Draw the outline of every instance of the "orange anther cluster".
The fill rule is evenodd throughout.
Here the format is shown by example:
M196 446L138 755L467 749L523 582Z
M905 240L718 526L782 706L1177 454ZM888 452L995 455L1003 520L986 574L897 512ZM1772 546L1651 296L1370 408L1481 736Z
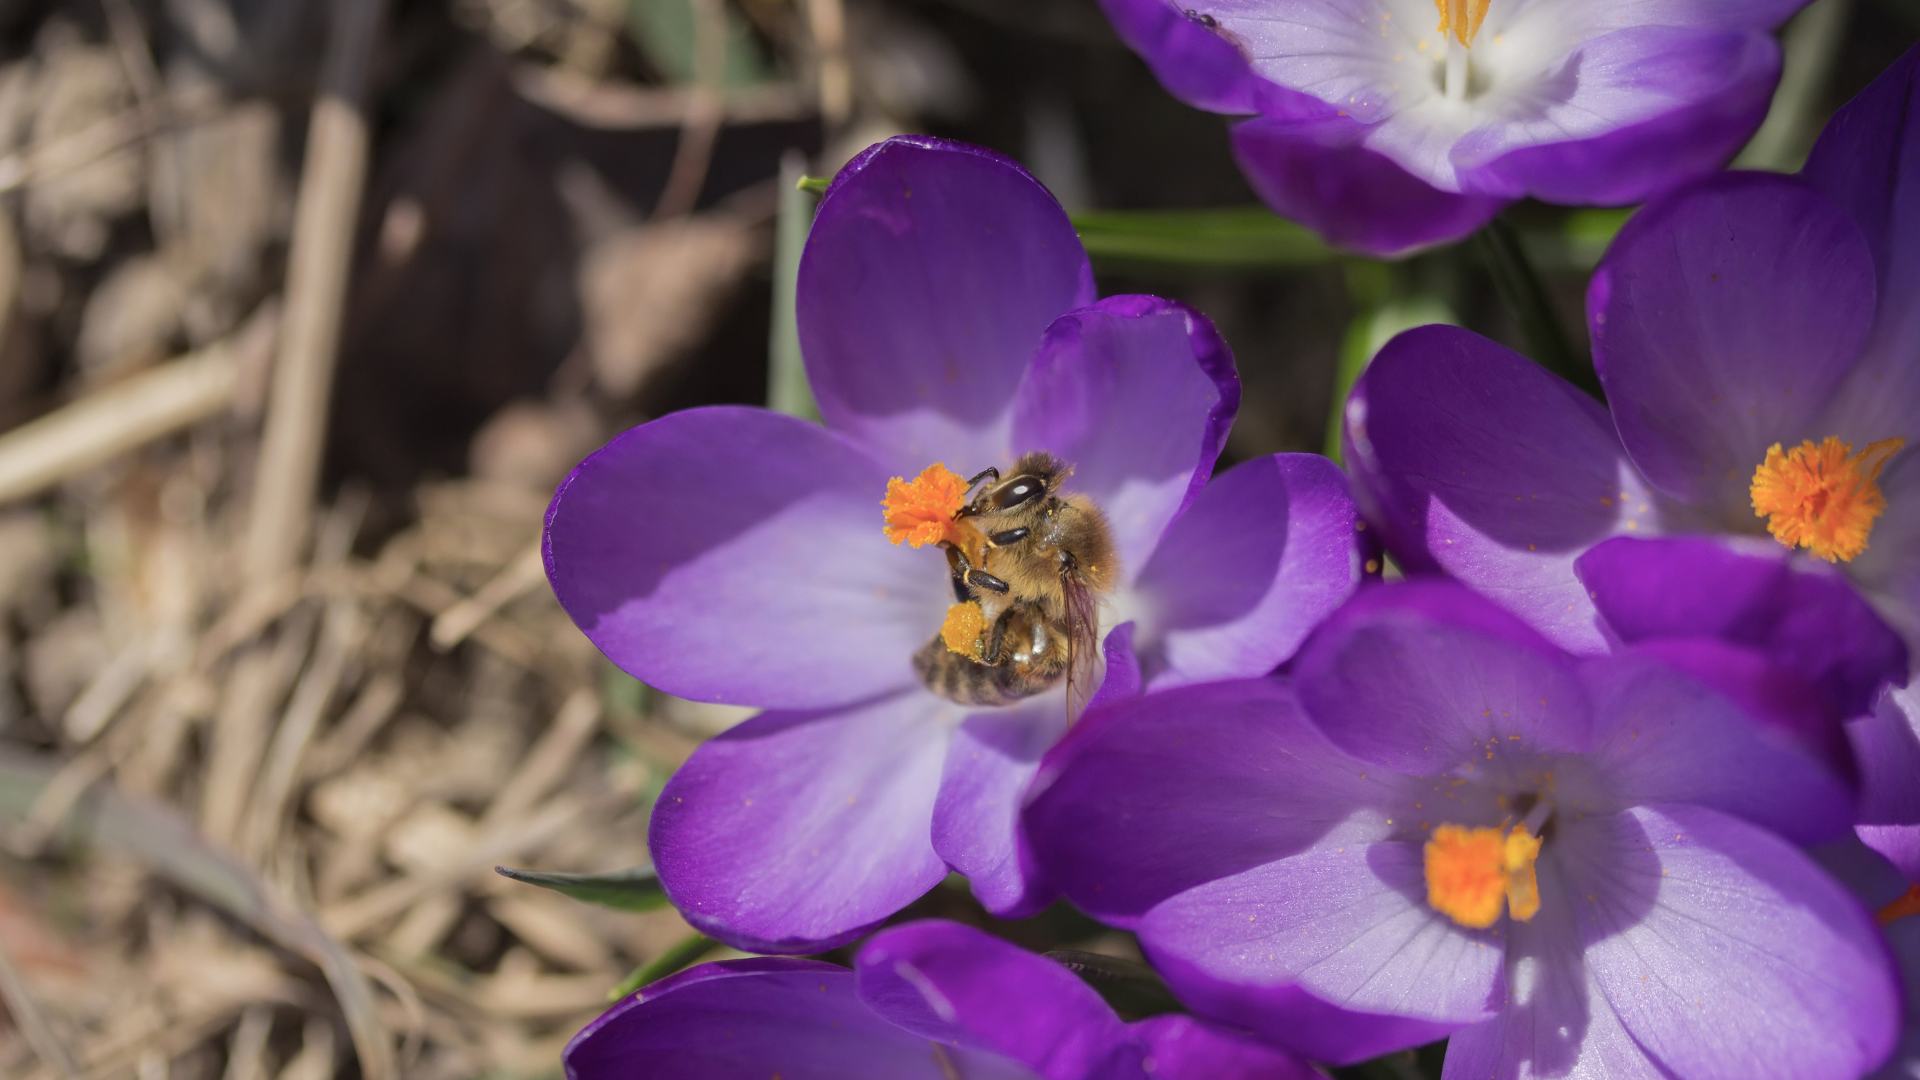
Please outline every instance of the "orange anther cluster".
M1885 499L1876 481L1887 462L1904 445L1900 438L1875 441L1856 454L1849 444L1831 435L1820 443L1805 441L1790 450L1774 443L1756 470L1749 489L1755 515L1767 520L1769 533L1786 546L1805 549L1828 562L1848 562L1866 550L1873 524L1885 509Z
M1481 930L1492 926L1500 917L1503 906L1515 920L1528 921L1539 911L1540 903L1535 866L1542 842L1519 825L1504 833L1500 828L1469 828L1450 824L1435 828L1423 851L1429 905L1463 926Z
M1491 0L1435 0L1440 19L1438 28L1443 35L1452 35L1462 46L1471 46L1487 14Z
M953 514L962 507L966 492L966 481L941 464L935 462L911 482L897 476L889 480L883 505L886 537L894 544L906 543L914 548L944 541L958 541Z

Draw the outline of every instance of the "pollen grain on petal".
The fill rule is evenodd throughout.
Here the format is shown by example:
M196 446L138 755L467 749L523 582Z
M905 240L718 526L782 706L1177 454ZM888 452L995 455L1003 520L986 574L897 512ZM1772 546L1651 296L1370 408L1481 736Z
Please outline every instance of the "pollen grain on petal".
M965 481L942 464L936 463L929 466L911 482L899 477L889 479L883 505L886 537L895 545L904 543L914 548L957 538L953 515L962 507L966 491Z
M1778 443L1770 447L1750 483L1750 498L1756 516L1766 520L1769 533L1788 547L1802 548L1829 562L1848 562L1866 550L1874 523L1885 510L1885 498L1877 482L1882 469L1905 443L1897 438L1874 441L1855 454L1850 444L1830 435L1818 444L1808 440L1788 450Z

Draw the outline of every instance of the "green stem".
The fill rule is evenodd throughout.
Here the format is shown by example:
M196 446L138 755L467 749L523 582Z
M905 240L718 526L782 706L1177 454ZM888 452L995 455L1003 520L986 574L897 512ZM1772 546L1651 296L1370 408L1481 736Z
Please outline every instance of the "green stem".
M1576 349L1555 312L1545 285L1529 260L1517 233L1506 221L1497 218L1473 236L1474 246L1491 274L1497 292L1518 323L1527 346L1536 361L1593 396L1600 397L1600 386L1591 364Z
M639 966L608 994L608 1001L617 1001L639 989L688 967L720 948L720 943L696 932L681 940L650 961Z
M772 300L767 403L772 410L807 419L816 419L819 413L808 383L797 332L796 307L798 266L814 214L816 196L803 186L804 160L798 152L790 152L781 162L780 198L777 216L772 288Z

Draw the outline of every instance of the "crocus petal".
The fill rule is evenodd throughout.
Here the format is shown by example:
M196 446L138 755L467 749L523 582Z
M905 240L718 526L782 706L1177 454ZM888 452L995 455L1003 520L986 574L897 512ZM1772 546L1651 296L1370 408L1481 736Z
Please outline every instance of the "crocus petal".
M1462 765L1515 755L1584 750L1590 741L1590 721L1584 694L1569 658L1504 611L1453 583L1427 582L1370 587L1333 615L1297 658L1293 674L1306 712L1334 744L1363 760L1414 776L1449 774Z
M1158 685L1265 674L1290 657L1313 628L1357 588L1363 571L1357 512L1339 468L1318 455L1284 454L1246 462L1211 480L1188 510L1175 520L1132 586L1143 610L1140 646Z
M1701 506L1727 527L1756 529L1748 495L1750 480L1770 445L1825 437L1816 420L1859 356L1874 312L1875 288L1871 255L1858 226L1831 201L1791 178L1754 174L1731 174L1651 205L1633 218L1610 247L1592 279L1587 303L1595 358L1623 442L1642 473L1666 492Z
M1577 652L1599 652L1608 647L1588 598L1573 572L1573 560L1596 542L1622 532L1655 530L1658 523L1653 500L1622 450L1604 408L1516 353L1463 329L1431 325L1399 335L1381 351L1355 386L1346 411L1347 460L1362 507L1384 531L1387 548L1413 569L1438 570L1458 578L1516 613L1561 646Z
M1875 1076L1876 1080L1911 1080L1920 1074L1920 992L1915 992L1920 986L1920 918L1909 916L1886 927L1886 936L1897 965L1902 983L1908 989L1902 1037L1893 1055Z
M1365 767L1336 749L1304 718L1289 688L1274 680L1193 685L1155 693L1090 712L1046 758L1023 815L1027 838L1050 877L1077 906L1108 923L1131 927L1150 906L1185 890L1299 851L1331 834L1357 842L1384 834L1384 825L1358 808L1389 797L1380 779L1366 780Z
M1209 25L1199 12L1191 15L1164 0L1100 0L1119 37L1143 57L1169 92L1194 107L1236 115L1263 111L1262 105L1315 109L1319 104L1276 87L1254 75L1241 48L1215 24Z
M814 394L827 425L866 441L894 470L915 470L939 460L965 476L1008 460L1007 422L1013 395L1046 328L1060 314L1094 300L1089 263L1066 214L1039 182L1014 162L979 148L920 136L902 136L877 144L844 167L821 204L803 254L797 281L798 330Z
M1252 189L1277 213L1312 228L1336 246L1380 257L1400 255L1464 237L1487 223L1511 200L1497 196L1467 195L1441 190L1362 142L1368 129L1349 117L1334 116L1297 119L1256 119L1235 125L1232 137L1234 154Z
M1137 928L1143 948L1158 967L1171 958L1219 981L1248 986L1294 986L1337 1008L1442 1023L1469 1024L1490 1016L1500 981L1502 948L1497 933L1467 931L1425 904L1423 857L1419 842L1354 843L1324 840L1304 852L1194 887L1152 908Z
M1911 882L1920 883L1920 825L1862 825L1855 830L1862 841L1898 869Z
M1031 1080L1033 1073L995 1054L938 1046L870 1012L856 994L855 973L835 965L780 957L705 964L629 996L586 1027L569 1042L564 1057L568 1080L642 1080L652 1077L680 1080L837 1080L860 1075L897 1077L901 1080L941 1080L956 1074L995 1080Z
M1772 540L1744 541L1696 537L1639 539L1622 537L1601 543L1576 561L1576 570L1611 632L1624 643L1695 637L1714 638L1759 649L1818 688L1837 718L1851 718L1869 712L1885 684L1905 679L1908 652L1900 638L1854 590L1844 575L1824 565L1796 558Z
M1495 1018L1455 1033L1448 1041L1442 1080L1483 1080L1487 1078L1602 1077L1670 1077L1628 1034L1587 967L1576 917L1582 894L1568 887L1560 860L1551 853L1535 865L1542 906L1529 922L1511 921L1507 927L1505 1002Z
M1780 49L1768 35L1640 24L1584 41L1526 88L1525 105L1482 124L1453 147L1451 154L1460 190L1532 196L1561 203L1616 204L1637 202L1719 169L1748 139L1764 117L1780 71ZM1618 9L1625 5L1586 5Z
M1148 1075L1156 1080L1318 1080L1322 1075L1293 1054L1236 1031L1190 1016L1166 1013L1132 1025L1136 1037L1146 1046Z
M1591 899L1575 906L1593 977L1633 1039L1676 1075L1746 1077L1858 1076L1886 1058L1898 1031L1898 988L1870 917L1860 904L1798 850L1764 830L1712 810L1668 803L1569 824L1558 837L1570 884Z
M1920 441L1905 448L1882 473L1878 482L1887 504L1884 513L1872 527L1868 548L1847 565L1848 576L1868 595L1879 610L1910 642L1920 643ZM1920 356L1915 356L1915 366L1920 366Z
M554 592L573 620L608 657L637 678L682 697L736 704L799 708L841 704L914 684L910 654L937 629L946 603L944 573L937 557L887 544L880 512L888 471L852 443L814 425L757 409L722 407L679 412L629 430L580 464L557 491L546 518L545 563Z
M1678 669L1666 659L1639 652L1588 661L1582 669L1594 716L1594 759L1607 778L1610 797L1625 805L1656 802L1684 802L1713 808L1753 821L1807 844L1831 840L1846 833L1853 821L1854 795L1838 764L1802 733L1781 728L1720 687L1753 684L1767 692L1764 668L1750 665L1738 651L1708 648L1691 644L1690 672Z
M1023 450L1048 450L1075 467L1067 490L1086 493L1098 503L1112 524L1124 570L1138 569L1171 519L1195 497L1212 471L1239 403L1239 382L1230 353L1207 319L1182 305L1146 296L1117 296L1059 318L1049 328L1014 402L1013 445Z
M653 812L649 833L653 858L666 893L689 922L722 941L755 952L815 952L856 937L866 928L902 908L941 881L947 869L930 845L931 815L954 707L923 692L913 691L844 709L815 712L762 713L707 742L669 779Z
M1911 443L1920 438L1913 402L1920 401L1920 363L1916 362L1916 342L1920 342L1920 307L1911 300L1920 293L1920 48L1913 48L1830 120L1810 156L1803 177L1849 211L1866 235L1878 268L1880 305L1874 333L1861 362L1834 405L1832 415L1840 435L1856 442L1901 435Z
M987 1049L1024 1064L1048 1080L1116 1080L1142 1077L1140 1051L1123 1022L1091 987L1063 967L977 929L947 922L922 921L891 928L878 934L861 949L855 962L860 997L870 1009L901 1027L931 1039ZM875 1070L862 1070L860 1075L881 1075Z
M1140 662L1134 643L1137 623L1129 619L1113 627L1107 634L1102 646L1104 669L1099 688L1087 704L1088 711L1135 696L1143 689L1143 678Z
M1022 860L1017 831L1022 797L1045 752L1067 727L1067 705L1063 695L1049 694L1036 701L972 714L955 731L941 779L932 822L933 847L954 869L966 875L978 900L997 916L1010 919L1035 913L1055 897L1029 859Z
M1920 825L1920 682L1886 691L1870 715L1847 724L1847 734L1862 774L1862 797L1858 821L1871 825Z

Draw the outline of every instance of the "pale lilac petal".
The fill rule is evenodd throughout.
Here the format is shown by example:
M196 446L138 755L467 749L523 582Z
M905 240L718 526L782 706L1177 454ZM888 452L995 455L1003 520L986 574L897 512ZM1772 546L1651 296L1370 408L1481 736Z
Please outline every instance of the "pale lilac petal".
M1808 162L1802 177L1844 206L1863 230L1877 261L1880 303L1875 328L1862 359L1829 412L1836 433L1856 444L1894 436L1920 441L1920 346L1920 307L1911 299L1920 295L1920 76L1920 47L1913 48L1829 121Z
M952 1047L938 1047L874 1014L856 997L854 973L837 965L779 957L705 964L650 986L620 1002L577 1034L567 1045L564 1060L568 1080L767 1080L844 1080L851 1076L884 1076L901 1080L951 1080L956 1070L971 1080L1031 1080L1034 1074L997 1055Z
M1334 843L1324 839L1312 849L1183 891L1150 910L1137 929L1143 946L1156 965L1171 957L1220 982L1250 986L1294 986L1337 1008L1442 1023L1469 1024L1492 1015L1500 982L1502 947L1499 931L1468 931L1426 905L1421 844L1404 841Z
M546 517L545 566L556 596L578 626L613 662L650 685L692 699L769 707L804 708L846 703L915 684L910 654L937 629L950 596L938 556L891 546L884 537L881 507L889 472L859 448L818 426L757 409L722 407L678 412L623 433L578 466L557 491Z
M926 1038L989 1050L1026 1065L1047 1080L1142 1080L1141 1050L1126 1027L1094 990L1064 967L977 929L947 922L921 921L886 929L862 947L855 961L860 998L879 1015Z
M1588 707L1571 660L1510 615L1456 584L1435 581L1369 587L1333 616L1303 650L1293 669L1301 700L1308 714L1333 743L1362 760L1412 775L1451 774L1462 765L1546 753L1585 750L1591 739Z
M1130 573L1143 564L1170 520L1193 499L1212 471L1239 403L1239 383L1231 354L1207 320L1183 305L1145 296L1117 296L1062 317L1051 325L1014 402L1013 444L1021 450L1045 450L1065 459L1075 469L1066 489L1087 494L1099 504L1113 527L1123 570Z
M1911 443L1897 455L1880 476L1879 485L1887 502L1885 512L1873 526L1867 549L1845 567L1848 575L1907 640L1920 646L1920 442Z
M1288 686L1271 679L1189 686L1155 693L1090 712L1046 758L1023 815L1026 837L1051 878L1076 905L1106 922L1129 927L1152 905L1186 889L1257 866L1337 835L1359 843L1385 834L1377 815L1361 814L1360 807L1393 797L1381 778L1367 779L1366 767L1333 747L1303 716Z
M1905 687L1891 689L1884 694L1871 714L1847 724L1847 734L1862 773L1862 801L1858 820L1864 824L1920 825L1920 684L1911 683Z
M1050 694L1018 705L973 713L956 729L944 765L932 821L933 847L950 866L968 877L974 894L988 910L1005 919L1035 914L1055 896L1029 858L1023 858L1017 831L1022 797L1045 752L1067 727L1067 705L1064 695Z
M1510 200L1504 197L1460 194L1439 188L1363 142L1369 130L1346 116L1259 120L1244 121L1233 128L1233 149L1240 168L1257 194L1277 213L1312 228L1336 246L1379 257L1397 256L1465 237L1490 221Z
M1709 809L1671 804L1641 807L1615 816L1568 824L1559 841L1569 883L1592 899L1575 905L1593 977L1634 1040L1678 1076L1789 1077L1858 1076L1886 1058L1898 1032L1899 992L1873 922L1863 906L1797 849L1759 828Z
M864 441L895 471L914 470L939 460L964 476L1009 459L1008 426L1013 395L1048 325L1063 312L1089 304L1095 298L1088 261L1067 216L1050 194L1018 164L978 147L919 136L899 136L876 145L845 166L821 203L801 260L797 288L798 330L812 387L827 425Z
M1282 454L1246 462L1211 480L1184 514L1176 519L1132 585L1142 614L1137 646L1157 686L1265 674L1293 655L1309 632L1356 589L1363 573L1358 514L1339 468L1318 455Z
M1800 731L1784 730L1719 687L1731 683L1735 694L1743 683L1766 692L1765 669L1734 650L1712 651L1695 642L1690 671L1681 671L1666 659L1639 652L1588 661L1581 671L1592 702L1594 730L1593 761L1603 774L1615 806L1682 801L1736 815L1808 844L1844 836L1853 822L1854 792L1843 767ZM1703 668L1708 662L1718 668L1719 677Z
M1346 459L1362 509L1383 529L1386 545L1406 567L1448 573L1514 612L1561 646L1577 652L1602 652L1608 644L1572 564L1588 547L1615 534L1659 532L1660 514L1644 482L1627 459L1604 408L1524 357L1475 334L1455 327L1429 326L1404 333L1385 346L1356 384L1346 410Z
M1891 863L1910 881L1920 884L1920 825L1860 825L1855 832L1864 843Z
M1505 999L1497 1017L1455 1033L1448 1042L1442 1080L1544 1080L1549 1077L1671 1077L1628 1034L1584 961L1584 942L1575 916L1585 897L1568 886L1559 858L1549 853L1535 865L1542 907L1530 921L1509 921L1506 932Z
M1658 202L1636 215L1613 243L1592 279L1587 303L1596 364L1623 442L1642 473L1661 489L1717 515L1723 527L1759 531L1749 500L1749 482L1771 444L1823 438L1819 413L1852 369L1873 317L1875 290L1871 254L1857 225L1830 201L1791 178L1754 174L1731 174Z
M1147 1074L1155 1080L1318 1080L1322 1075L1294 1054L1233 1030L1188 1015L1164 1014L1133 1024L1134 1035L1145 1045Z
M669 898L691 924L736 947L757 952L810 952L849 940L934 887L948 871L930 844L933 807L955 707L920 690L851 707L810 713L763 713L700 746L667 783L653 811L649 840L655 865Z

